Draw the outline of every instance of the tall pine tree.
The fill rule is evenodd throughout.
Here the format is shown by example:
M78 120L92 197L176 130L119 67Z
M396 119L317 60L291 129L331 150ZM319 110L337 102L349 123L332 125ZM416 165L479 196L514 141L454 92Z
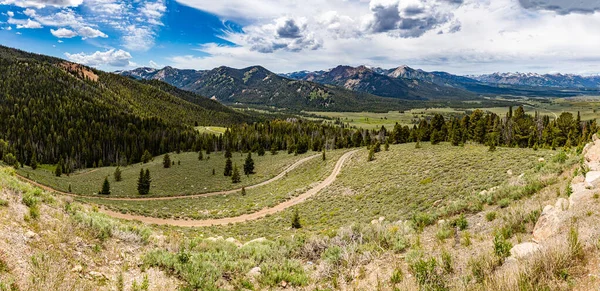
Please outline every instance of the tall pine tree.
M254 167L254 162L251 156L251 153L249 152L245 161L244 166L244 174L247 175L253 174L255 166Z

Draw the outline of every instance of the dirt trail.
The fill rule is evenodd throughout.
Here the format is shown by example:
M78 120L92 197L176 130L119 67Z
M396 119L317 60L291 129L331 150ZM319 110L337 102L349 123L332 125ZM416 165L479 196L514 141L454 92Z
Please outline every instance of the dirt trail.
M198 194L174 196L158 197L132 198L115 198L100 196L95 196L81 195L63 192L39 183L17 174L15 175L22 180L50 192L54 192L63 195L81 198L91 198L114 201L140 201L163 200L169 200L189 198L202 197L231 194L241 191L241 188L229 190L206 193ZM282 178L287 174L301 165L306 162L321 155L322 154L317 154L302 159L296 162L280 173L276 176L270 179L257 184L245 187L247 189L252 189L266 185L276 181Z
M314 195L334 182L341 170L344 162L353 154L359 150L354 150L344 154L337 162L334 169L330 175L316 186L298 196L277 205L271 208L266 208L254 213L238 216L218 219L196 220L188 220L166 219L156 218L137 215L125 214L105 209L99 209L99 211L115 218L140 221L144 223L151 224L176 226L185 227L198 227L222 225L226 225L232 223L237 223L254 220L276 213L303 202L310 197Z

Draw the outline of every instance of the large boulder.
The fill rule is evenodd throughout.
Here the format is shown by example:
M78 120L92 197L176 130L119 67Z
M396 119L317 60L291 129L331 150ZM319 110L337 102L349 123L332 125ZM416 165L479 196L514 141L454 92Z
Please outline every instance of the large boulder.
M518 259L524 258L540 250L541 248L542 247L538 244L533 242L527 242L519 244L518 244L513 247L510 251L511 257Z
M533 242L539 243L557 233L559 229L563 222L561 215L563 211L561 207L559 208L549 205L544 208L544 209L541 215L534 228L533 233Z
M590 171L586 174L585 181L586 183L591 185L592 187L596 187L600 185L600 171Z

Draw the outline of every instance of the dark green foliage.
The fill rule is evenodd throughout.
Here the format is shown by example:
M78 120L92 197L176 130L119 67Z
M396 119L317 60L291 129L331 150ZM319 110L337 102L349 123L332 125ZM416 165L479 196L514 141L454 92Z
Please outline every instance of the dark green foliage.
M72 188L70 183L68 186L68 192L71 193L72 192Z
M37 156L34 151L34 153L33 153L30 161L30 165L33 170L36 170L38 165L37 160Z
M232 183L237 183L241 182L241 178L239 170L236 164L233 168L232 175L231 174L232 179Z
M461 214L457 219L452 222L453 226L455 226L459 228L459 230L465 230L468 226L468 222L464 214Z
M497 234L494 238L494 251L497 256L502 259L506 258L511 255L510 254L510 249L512 248L512 244L508 241L507 241L503 235Z
M257 152L258 156L264 156L265 154L265 148L263 146L259 146Z
M201 152L200 150L198 153L198 160L202 161L204 159L203 154L202 150Z
M255 167L254 162L251 156L251 153L249 152L245 161L244 166L244 173L245 175L249 175L254 173L254 169Z
M322 160L325 161L326 161L326 154L324 149L322 152Z
M169 154L168 153L164 155L163 160L163 167L166 168L170 168L172 164Z
M228 147L225 152L224 157L229 159L232 158L232 154L230 149Z
M110 184L107 177L106 179L105 177L104 183L103 181L102 187L99 193L100 194L105 195L109 195L110 193Z
M118 165L114 172L114 178L116 182L118 182L122 181L122 171L121 171L119 166Z
M56 166L55 171L56 172L54 172L57 177L60 177L63 173L63 167L62 163L59 162Z
M437 262L435 258L431 257L430 259L424 259L420 258L410 265L410 268L414 274L418 284L421 286L422 290L429 290L436 291L449 290L447 284L438 268Z
M387 138L385 142L384 149L385 151L389 151L389 142Z
M242 187L241 191L241 195L243 196L246 196L246 192L245 187Z
M224 176L231 176L232 174L233 169L233 165L231 159L232 158L227 158L224 170Z
M145 150L143 154L142 153L141 162L145 164L146 163L150 162L151 161L153 157L152 156L148 150Z
M19 162L18 162L16 157L11 153L6 153L3 158L3 161L8 165L13 166L16 168L18 168Z
M150 173L148 169L144 172L144 170L140 168L140 172L138 180L138 184L137 188L140 195L144 195L149 194L150 189L151 181Z
M298 209L296 208L293 213L292 220L291 219L291 224L292 228L297 229L301 228L302 226L300 221L300 217Z

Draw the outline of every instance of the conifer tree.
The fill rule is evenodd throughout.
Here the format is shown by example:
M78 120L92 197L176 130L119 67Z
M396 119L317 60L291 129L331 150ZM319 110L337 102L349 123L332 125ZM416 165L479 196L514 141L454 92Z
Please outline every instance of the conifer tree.
M213 167L212 172L213 177L216 173L215 174L215 170Z
M142 163L145 163L143 164L150 162L152 160L152 156L148 150L145 150L141 158Z
M246 192L245 187L242 187L241 191L241 195L243 196L246 196Z
M239 183L241 180L240 174L238 168L236 164L233 169L232 176L232 182L235 183Z
M63 174L63 167L60 161L56 166L55 170L55 174L58 178L59 177Z
M254 162L251 156L251 153L249 152L245 161L244 166L244 171L245 175L249 175L254 173Z
M257 152L258 156L264 156L265 154L265 150L263 146L262 145L260 146L259 147Z
M301 228L302 226L300 221L300 217L298 209L296 208L294 211L292 218L291 224L292 228L297 229Z
M324 149L323 148L322 155L322 160L325 161L326 161L326 154Z
M122 181L122 173L120 169L120 166L117 166L116 170L115 168L114 177L115 181L118 182Z
M203 152L201 151L199 151L198 158L198 160L202 161L204 158L203 156Z
M37 162L37 156L35 152L32 155L32 157L30 163L32 169L35 170L36 170L38 165Z
M232 154L230 150L228 149L230 148L227 148L225 154L225 158L232 158Z
M163 167L166 168L170 168L172 164L169 154L168 153L164 155L163 160Z
M275 155L279 152L277 152L277 148L274 143L271 147L270 151L271 155Z
M146 194L148 194L150 192L151 180L152 182L149 169L146 169L144 176L145 188Z
M102 186L101 190L99 194L105 195L109 195L110 193L110 184L107 177L105 177L105 179L102 185Z
M224 176L231 176L233 168L231 158L227 158L224 171Z
M143 169L140 169L140 172L138 180L138 184L137 188L140 195L145 195L149 193L150 179L149 169L148 171L147 169L145 173Z
M72 188L70 183L69 182L68 189L68 193L71 193L72 192Z
M384 149L385 151L389 151L389 145L390 147L389 142L387 138L385 141Z
M369 149L368 160L369 162L374 160L374 153L375 155L374 147L371 147L370 151Z

